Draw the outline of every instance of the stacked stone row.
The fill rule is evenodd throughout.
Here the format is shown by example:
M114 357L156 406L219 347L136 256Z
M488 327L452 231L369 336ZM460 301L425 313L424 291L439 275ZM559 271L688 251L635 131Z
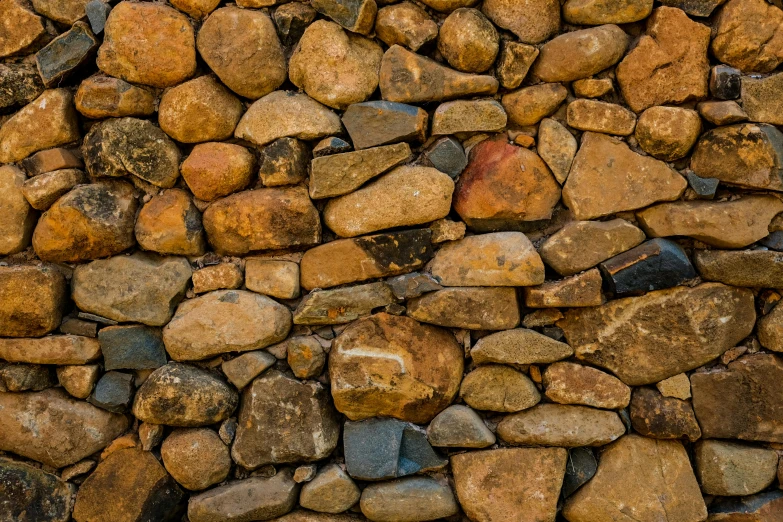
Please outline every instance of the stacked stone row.
M482 522L770 522L783 520L783 304L783 133L783 5L777 0L394 0L237 1L0 0L0 521L413 522L443 519Z

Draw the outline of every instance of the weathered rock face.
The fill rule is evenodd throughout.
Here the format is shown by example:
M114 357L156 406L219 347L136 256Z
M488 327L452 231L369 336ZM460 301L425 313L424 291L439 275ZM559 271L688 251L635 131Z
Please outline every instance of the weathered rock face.
M40 338L30 339L26 338L10 339L0 338L0 356L8 362L15 362L39 364L78 365L93 361L101 357L101 346L94 338L72 335L54 335Z
M609 0L567 0L563 7L563 19L571 24L580 25L618 24L634 22L648 17L652 10L652 2L648 0L621 0L617 1Z
M438 26L422 8L411 2L404 2L384 7L378 10L375 26L376 36L390 47L396 44L402 45L415 52L424 44L436 38L438 34Z
M4 21L15 22L4 24L4 37L0 45L0 57L4 58L29 51L33 51L40 47L46 40L46 31L43 19L30 10L28 5L19 0L5 0L0 4L3 8Z
M364 316L370 315L373 310L392 305L396 300L390 287L382 282L378 282L350 287L326 290L313 291L301 301L294 312L293 324L308 325L320 325L345 324Z
M617 378L594 368L564 361L549 365L543 375L543 381L546 397L557 403L564 404L577 404L607 409L622 409L629 405L631 394L630 388Z
M568 93L567 89L559 83L549 83L525 87L513 92L506 94L502 97L502 104L507 112L510 121L522 126L534 125L546 117L552 115L566 98Z
M695 448L696 473L703 491L708 494L726 496L735 496L755 494L769 486L775 478L777 470L778 456L774 451L762 448L758 448L739 444L713 440L706 440L698 443Z
M704 280L716 281L735 286L776 288L783 285L783 255L778 252L762 250L736 251L714 250L697 250L694 256L694 261L697 269Z
M39 337L56 329L60 324L65 306L66 292L66 281L62 274L54 268L46 267L19 266L15 267L0 267L0 319L0 337Z
M423 109L407 104L385 101L372 101L351 105L345 111L342 118L342 122L350 136L356 149L361 149L411 140L421 142L425 141L428 115Z
M347 328L335 341L329 357L329 367L333 399L337 409L353 420L385 415L417 423L426 423L449 404L458 392L463 366L462 350L450 334L441 329L419 323L410 318L379 314L358 321Z
M630 414L633 427L636 432L647 437L659 439L679 439L686 438L692 442L701 437L701 430L697 421L690 403L676 398L662 396L658 391L651 388L637 388L633 394L630 405Z
M542 46L540 50L540 54L533 67L532 74L545 82L567 82L589 77L610 67L620 61L628 46L630 38L626 35L624 31L615 25L604 25L599 27L570 32L556 37Z
M407 315L419 321L449 327L482 330L503 330L516 327L519 323L520 317L519 306L514 288L510 287L452 287L429 293L408 301Z
M582 406L571 406L555 404L540 404L528 410L506 416L498 426L498 436L507 443L514 445L534 445L567 447L600 446L610 443L625 434L625 427L619 416L613 412L599 410Z
M456 501L450 487L429 477L413 477L396 481L379 484L371 484L362 492L361 503L362 513L371 520L381 522L403 521L408 522L423 520L437 519L458 514L458 509Z
M491 0L482 4L482 9L485 15L499 27L510 31L516 35L523 43L536 44L544 41L560 29L560 6L556 0L525 0L521 2L512 2L508 0Z
M25 464L2 458L0 462L0 494L3 498L4 515L10 520L15 520L19 522L67 522L70 518L70 514L73 508L73 495L76 489L73 485L63 481L55 475Z
M576 307L597 306L603 304L605 300L601 290L603 282L600 271L593 269L583 273L563 280L546 282L538 286L524 288L525 305L531 308Z
M80 66L84 65L93 54L99 43L87 24L83 22L76 22L69 30L54 39L36 54L36 63L40 76L47 87L59 84Z
M166 469L180 485L190 490L201 490L225 480L230 470L231 464L228 447L223 443L215 431L204 428L175 430L166 438L161 447L161 456Z
M632 112L617 104L585 99L579 99L568 104L567 119L569 126L579 130L596 132L615 135L626 136L633 133L636 123L636 115Z
M109 117L132 117L147 116L153 114L155 110L155 93L150 89L133 85L123 80L101 75L96 75L85 80L80 84L74 99L76 109L83 115L89 118L99 119Z
M525 375L509 366L497 365L486 365L477 368L469 373L463 380L460 390L460 398L473 409L497 412L515 412L524 410L532 407L540 401L541 397L534 383Z
M463 72L479 73L484 72L492 65L499 50L499 37L497 31L490 21L477 9L461 8L451 13L446 19L439 31L438 44L438 49L452 67Z
M577 357L590 363L610 370L628 385L649 384L697 367L717 357L750 334L756 318L751 291L707 282L694 288L679 287L649 293L645 296L620 299L595 308L569 310L558 324L563 330ZM675 342L684 349L673 353L669 347Z
M574 354L570 346L532 330L520 328L495 333L482 337L473 347L469 353L475 364L495 363L515 365L540 364L550 363L567 358Z
M507 122L507 116L501 104L492 99L479 99L474 101L462 100L447 102L440 105L433 114L432 125L432 135L440 135L479 132L496 132L504 129Z
M742 108L751 121L767 123L778 125L783 124L781 100L776 94L783 86L783 74L774 74L763 78L757 78L753 76L746 76L741 78L741 86Z
M747 72L772 72L783 60L783 31L779 28L783 18L783 11L777 7L766 2L755 0L745 2L730 0L720 9L716 22L716 33L711 45L712 51L719 60Z
M245 148L238 145L226 143L204 143L195 146L190 154L181 165L181 172L185 182L190 190L196 198L206 201L210 201L245 188L250 182L253 175L253 168L255 164L255 157Z
M643 150L657 158L666 161L673 161L685 157L696 142L702 127L698 113L691 110L675 107L656 106L645 110L639 118L636 128L635 136Z

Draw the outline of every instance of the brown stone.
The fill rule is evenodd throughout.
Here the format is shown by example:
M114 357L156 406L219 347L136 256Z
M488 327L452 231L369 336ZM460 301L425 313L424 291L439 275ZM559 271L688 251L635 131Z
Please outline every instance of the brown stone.
M197 20L204 18L219 6L220 2L219 0L171 0L171 5L187 14Z
M0 338L0 357L8 362L56 365L81 365L98 359L101 355L100 344L96 339L73 335L53 335L40 338L25 338L15 339Z
M432 232L432 242L435 244L462 239L465 235L466 227L465 223L458 221L454 221L444 218L434 222L430 225L430 229Z
M673 161L685 157L696 142L702 127L698 113L692 110L676 107L655 106L645 110L640 116L636 128L635 136L640 146L644 151L657 158L666 161Z
M617 413L583 406L573 406L557 404L540 404L530 409L504 417L497 427L498 436L510 445L531 445L569 447L602 446L610 443L625 434L625 426Z
M440 29L438 37L438 50L452 67L460 71L472 73L482 73L491 67L494 62L499 50L499 36L494 26L479 10L471 8L461 8L452 12L444 21Z
M603 282L600 272L596 269L592 269L581 274L558 281L548 281L539 286L528 287L524 289L525 305L530 308L565 307L576 307L599 306L605 301L601 290Z
M34 209L44 211L51 207L59 198L68 192L77 185L88 182L88 178L82 170L74 169L63 169L41 174L27 180L22 187L22 192L25 198Z
M588 78L574 81L572 85L574 93L577 97L588 98L597 98L606 95L614 90L613 81L609 78Z
M507 122L507 117L504 109L501 104L493 99L479 99L475 100L459 100L442 103L433 114L432 123L432 136L473 132L496 132L504 129Z
M0 337L38 337L51 332L59 326L63 315L67 290L66 281L60 272L50 267L22 266L0 267ZM8 360L5 356L1 358Z
M652 237L687 236L717 247L726 248L743 248L767 236L769 224L774 216L783 211L783 203L777 198L770 195L750 195L731 201L716 202L708 201L691 201L659 204L637 213L637 218L647 234Z
M320 343L315 337L302 336L290 338L286 343L287 347L287 362L295 376L300 379L314 379L321 375L326 362L326 354Z
M452 287L429 293L408 301L407 315L419 321L448 327L481 330L503 330L513 328L519 324L520 314L514 287Z
M287 78L287 68L284 52L273 23L269 15L263 12L233 7L223 7L213 12L204 23L199 31L197 42L199 53L210 68L228 88L241 96L255 100L268 94L277 89Z
M422 3L437 11L448 13L456 9L463 7L470 7L476 4L478 0L427 0Z
M661 394L665 397L672 397L684 400L690 399L691 395L690 382L688 376L684 372L656 383L656 387Z
M653 4L652 0L567 0L563 7L563 19L570 24L579 25L622 24L640 21L648 17L652 10Z
M86 16L85 9L88 0L32 0L32 5L36 12L51 19L66 25L72 25Z
M774 450L715 440L703 440L696 444L694 452L697 476L703 492L710 495L731 496L751 495L766 489L774 480L777 472L778 454Z
M372 101L352 105L344 112L342 121L349 134L355 148L360 149L405 141L413 141L422 142L426 139L428 115L422 108L400 103L383 101Z
M779 125L783 125L783 102L780 95L783 90L783 74L776 74L763 78L756 78L752 76L742 76L742 108L740 112L752 121Z
M522 321L522 325L526 328L532 328L542 326L549 326L554 325L556 321L562 319L563 317L562 313L557 309L550 308L548 309L539 309L525 315Z
M465 376L460 387L460 397L466 404L475 409L497 412L515 412L531 408L541 400L541 396L534 383L524 374L508 366L492 364L481 366L473 370Z
M308 175L308 164L313 156L309 146L296 138L284 137L276 140L262 149L259 159L259 180L255 187L264 186L268 187L301 184Z
M461 175L454 198L454 209L468 225L505 228L506 224L548 219L560 198L560 187L545 164L537 154L524 148L509 144L503 139L482 141L471 150L468 166Z
M771 312L758 320L757 327L757 333L758 339L762 346L770 350L777 352L783 352L783 307L776 306Z
M691 15L699 17L707 17L711 15L714 9L715 9L727 0L661 0L662 5L679 8Z
M34 176L58 170L67 169L79 169L85 166L79 157L78 159L71 150L64 148L54 148L41 151L27 158L20 163L29 176Z
M26 198L24 189L26 178L24 172L12 165L0 166L0 255L7 255L20 252L29 246L38 215L33 209Z
M240 101L211 75L205 75L178 85L166 91L160 101L158 121L161 129L174 139L184 143L194 143L223 140L231 137L243 111L243 107Z
M117 77L127 81L162 88L169 87L180 83L193 75L196 69L196 48L193 28L185 15L166 5L149 3L133 3L125 0L113 8L106 22L103 43L98 51L97 66L107 75Z
M179 189L169 189L153 197L142 208L137 219L135 227L135 236L141 248L162 254L192 256L204 255L206 244L203 228L201 224L201 214L193 203L191 197L186 191Z
M207 428L175 429L163 442L161 449L161 456L166 469L179 484L189 490L201 490L225 480L230 470L232 462L229 453L229 449L220 439L216 432Z
M721 282L729 285L762 288L778 288L783 287L783 253L766 250L694 250L694 264L700 275L704 280Z
M701 430L697 421L690 403L686 401L670 397L665 397L653 388L641 387L634 390L630 405L630 416L634 431L644 436L659 439L677 439L686 438L692 442L701 437Z
M339 0L312 0L312 6L315 10L333 20L349 31L367 36L372 31L377 12L377 3L373 0L358 0L351 2L346 2Z
M407 317L399 317L381 313L355 322L348 327L335 340L329 356L329 367L332 395L337 409L353 421L383 415L418 423L426 423L452 402L458 391L463 369L463 351L448 331L422 324Z
M380 88L383 99L394 102L413 103L432 101L440 101L474 95L495 94L499 85L495 77L463 73L448 68L429 58L413 53L398 45L393 45L383 56L380 72Z
M388 284L382 282L378 282L341 288L325 290L316 290L308 294L299 304L294 313L294 324L315 325L346 324L363 316L370 315L373 310L396 303L396 299Z
M246 187L253 176L253 168L255 164L254 156L244 147L228 143L204 143L195 146L191 153L181 165L181 173L188 187L199 200L210 201L230 194Z
M227 262L205 267L201 269L194 271L192 275L193 289L194 293L198 294L223 289L235 289L241 287L244 281L244 275L241 269L235 263Z
M97 363L90 365L80 365L58 366L56 370L57 377L60 384L70 395L79 399L87 399L92 392L100 374L101 369Z
M422 8L411 2L406 1L401 3L387 6L382 8L378 11L375 23L376 36L390 47L396 44L404 46L415 52L423 45L434 39L438 36L438 26Z
M497 439L476 412L467 406L455 404L448 407L432 420L427 429L427 439L433 447L482 448L494 445Z
M554 38L541 47L540 54L533 67L532 74L544 82L567 82L589 77L612 66L620 61L628 47L630 38L624 31L615 25L604 25L599 27L584 29L563 34Z
M319 471L313 480L303 485L299 499L301 507L321 513L340 513L352 507L359 501L361 493L358 487L342 468L336 464L328 464ZM297 522L351 522L351 520L340 520L329 517L322 520L307 521L303 520ZM292 518L289 522L294 522L293 516L283 518ZM312 515L328 517L328 515Z
M563 189L563 201L577 219L583 220L596 218L622 211L635 209L647 206L658 201L668 201L678 199L687 186L687 181L680 175L661 161L642 156L634 152L623 142L602 134L588 132L583 134L580 148L575 158L568 178Z
M651 106L671 103L678 104L690 100L706 98L708 94L709 65L707 51L710 39L709 27L693 21L681 10L664 6L656 9L648 20L646 33L617 67L616 76L623 96L632 110L639 112Z
M5 112L10 110L14 110L31 102L41 94L45 88L34 63L10 63L0 65L0 111Z
M242 255L253 251L278 249L301 245L311 245L319 242L321 235L320 222L318 213L303 187L269 188L241 192L219 200L209 206L203 214L203 223L210 243L217 252L229 255Z
M660 520L672 522L696 522L706 520L707 510L685 450L680 442L658 440L632 435L626 435L603 451L596 475L568 499L563 510L563 515L571 522L613 522L617 520L628 519L649 522Z
M543 375L543 381L546 397L557 403L564 404L575 404L607 409L622 409L628 406L631 398L631 389L617 378L594 368L570 362L557 362L547 367Z
M578 148L576 140L569 130L555 119L546 118L541 121L538 129L537 152L546 163L561 186L566 180Z
M537 522L554 520L557 512L557 503L565 472L568 453L564 448L505 448L499 449L470 452L452 456L450 460L458 499L467 516L472 520L492 522Z
M221 369L226 377L237 389L241 390L244 388L260 374L275 364L277 360L275 356L265 351L259 350L244 353L221 364Z
M500 82L503 87L507 89L515 89L519 87L539 54L538 48L534 46L511 41L502 41L499 56L496 66L496 70Z
M755 319L752 294L749 290L736 288L714 283L706 283L693 288L679 287L651 292L643 296L618 299L596 308L572 309L565 313L565 318L557 323L564 331L566 338L579 359L611 371L628 385L651 384L682 372L696 368L714 359L746 337L752 331ZM669 348L674 339L682 349L674 352Z
M3 29L0 41L0 59L37 50L46 42L48 34L44 25L44 20L29 9L29 5L22 0L0 0L0 11L3 15L0 19Z
M470 356L475 364L496 363L514 365L543 364L550 363L573 356L573 351L570 346L532 330L518 328L494 333L481 338L473 347L470 352Z
M578 99L568 104L567 115L568 126L579 130L626 136L632 134L636 124L636 115L632 112L619 105L594 100Z
M100 75L95 75L81 82L75 96L75 107L83 115L89 118L98 119L109 117L148 116L154 113L156 96L153 91L146 88L133 85L121 79Z
M33 234L33 246L38 257L43 260L55 262L77 262L115 255L135 245L133 230L137 202L133 195L133 190L127 183L119 181L103 181L85 185L79 185L56 201L40 219Z
M783 23L783 10L763 0L729 0L720 10L716 19L715 29L716 33L712 41L711 49L718 60L747 72L772 72L783 60L783 31L780 27Z
M524 0L520 1L506 0L487 0L482 5L482 10L486 16L500 28L509 30L517 36L521 42L528 44L537 44L549 38L560 29L560 5L558 0Z
M247 259L245 269L246 285L249 290L281 299L292 299L298 297L300 293L300 284L299 265L291 261L267 259Z
M439 481L430 477L409 477L398 480L369 485L363 490L360 504L362 512L368 519L377 522L414 522L424 520L432 520L455 516L459 513L459 507L449 484L444 480Z
M543 84L526 87L504 95L501 100L511 122L521 126L534 125L546 117L554 113L567 96L568 90L558 82L550 84Z

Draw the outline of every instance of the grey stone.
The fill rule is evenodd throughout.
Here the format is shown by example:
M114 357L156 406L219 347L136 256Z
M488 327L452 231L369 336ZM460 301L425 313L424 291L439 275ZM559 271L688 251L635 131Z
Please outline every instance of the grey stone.
M405 300L419 297L425 293L440 290L443 288L435 278L428 274L424 273L412 272L412 273L401 275L387 280L386 282L389 286L397 299Z
M719 184L720 180L716 178L704 178L697 175L689 170L686 176L690 187L691 187L700 199L713 199Z
M566 463L566 471L561 492L564 499L567 498L594 476L599 466L592 449L588 447L577 447L569 450L569 456Z
M759 241L759 243L768 248L778 251L783 251L783 231L775 231L765 238Z
M418 107L401 103L385 101L371 101L349 105L342 117L342 122L349 134L355 148L360 149L405 141L425 141L427 126L427 112Z
M448 484L429 477L411 477L404 479L370 485L363 491L360 503L362 512L368 519L374 522L416 522L440 519L456 515L459 511L458 505L453 493Z
M783 491L773 490L750 496L740 497L717 498L709 507L709 522L745 522L777 522L783 514Z
M4 458L0 458L0 504L3 508L0 512L0 519L4 522L69 522L73 505L73 498L77 487L62 480L55 475L29 465Z
M308 3L294 2L281 5L275 9L273 18L282 44L286 46L292 46L296 44L302 36L305 30L314 20L317 12Z
M420 160L423 165L433 167L447 174L453 178L457 178L465 168L468 162L467 157L462 146L459 141L452 137L445 137L438 140L425 150L421 156Z
M107 18L111 10L111 5L107 2L100 0L91 0L86 4L85 9L89 23L94 34L100 34L104 30Z
M437 415L431 422L427 429L427 436L431 445L435 447L484 448L493 445L496 441L496 437L487 427L482 419L469 407L462 405L452 405Z
M35 55L38 71L46 86L51 86L60 83L76 69L92 57L99 43L85 22L76 22L71 29L55 38Z
M694 268L684 250L676 243L666 239L656 238L631 249L608 260L600 263L599 267L606 283L611 291L617 295L622 296L669 288L680 284L697 276Z
M710 91L715 98L726 100L738 99L741 95L741 72L737 69L726 65L720 64L711 69L709 84Z
M293 324L319 325L348 323L365 315L369 315L374 309L387 306L395 302L395 298L389 286L381 282L329 290L316 290L307 295L299 304L293 314Z
M313 147L313 154L314 158L322 157L342 153L348 152L352 150L351 144L339 137L326 137Z
M166 364L166 354L160 329L141 325L124 325L120 326L111 326L100 330L98 337L104 359L105 370L126 369L140 370L145 369L155 369Z
M133 397L134 388L133 383L135 377L131 374L114 371L109 371L102 376L98 381L91 395L88 399L90 403L105 410L117 413L121 413L126 411Z

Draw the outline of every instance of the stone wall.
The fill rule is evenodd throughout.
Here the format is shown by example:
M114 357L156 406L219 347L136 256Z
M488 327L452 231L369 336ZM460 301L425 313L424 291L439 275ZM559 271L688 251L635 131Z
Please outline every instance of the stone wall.
M288 522L556 522L782 522L783 513L783 303L783 78L783 5L780 0L317 0L158 1L0 0L0 522L242 522L273 519Z

